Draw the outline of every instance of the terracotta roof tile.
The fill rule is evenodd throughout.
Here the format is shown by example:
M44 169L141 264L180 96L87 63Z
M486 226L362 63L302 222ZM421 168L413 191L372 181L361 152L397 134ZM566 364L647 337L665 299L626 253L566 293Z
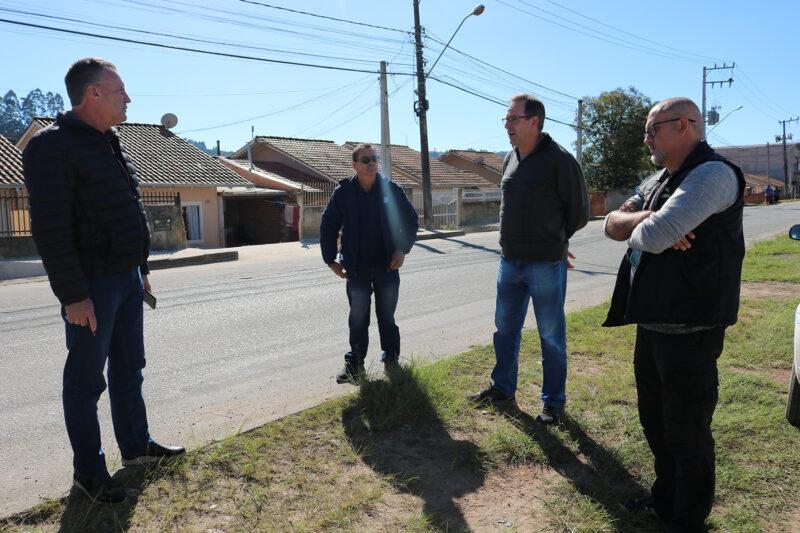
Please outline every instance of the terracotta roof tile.
M430 158L431 186L440 188L461 187L469 187L485 189L495 189L497 186L476 173L457 169L434 158ZM392 144L391 148L392 166L412 176L420 183L422 179L421 160L421 153L407 146ZM360 143L348 141L345 145L349 147L354 147ZM376 148L376 152L380 153L380 143L373 144Z
M352 150L336 144L332 141L322 140L258 136L258 141L270 145L337 181L351 177L355 173L352 167ZM405 187L414 186L419 184L393 171L392 180L399 185ZM280 175L279 167L290 170L288 166L275 163L259 163L265 165ZM280 165L272 168L271 165Z
M449 154L454 154L470 161L477 165L482 165L498 172L498 173L502 173L502 168L504 157L493 152L469 150L450 150L438 158L441 159L445 157Z
M22 155L19 149L10 142L4 136L0 135L0 186L19 186L24 185L24 180L22 170Z
M122 143L133 161L142 185L232 186L253 186L250 182L235 173L220 162L160 125L132 123L122 123L116 127ZM36 117L34 121L47 126L55 121L51 118Z

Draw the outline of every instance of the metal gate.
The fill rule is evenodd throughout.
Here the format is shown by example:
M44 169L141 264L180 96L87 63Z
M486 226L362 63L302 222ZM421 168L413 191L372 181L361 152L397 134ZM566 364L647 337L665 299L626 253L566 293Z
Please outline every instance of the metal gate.
M436 189L432 190L432 207L433 229L457 229L459 226L459 213L458 204L459 188L454 188L450 190L446 189ZM423 228L423 192L421 188L414 188L412 194L412 203L419 217L419 226Z

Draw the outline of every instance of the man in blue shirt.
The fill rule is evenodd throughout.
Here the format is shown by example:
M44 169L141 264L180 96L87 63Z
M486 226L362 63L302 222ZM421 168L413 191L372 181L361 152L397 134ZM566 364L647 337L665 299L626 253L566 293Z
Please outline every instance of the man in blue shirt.
M353 150L352 165L357 174L342 181L334 191L322 215L320 231L320 242L323 259L335 274L347 281L346 287L350 309L348 322L350 350L345 356L345 366L336 376L337 383L357 383L364 373L364 361L368 346L368 330L370 318L371 295L375 293L375 304L382 351L382 360L387 368L398 364L400 345L399 330L393 319L399 295L399 269L414 243L418 224L418 215L400 186L377 173L379 158L370 144L360 144ZM341 231L341 246L337 262L337 238Z

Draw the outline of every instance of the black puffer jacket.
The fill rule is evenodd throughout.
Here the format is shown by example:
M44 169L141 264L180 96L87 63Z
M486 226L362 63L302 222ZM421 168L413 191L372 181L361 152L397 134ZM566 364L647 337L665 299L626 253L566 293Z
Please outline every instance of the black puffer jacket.
M140 266L146 275L150 241L150 234L133 163L121 145L114 127L104 134L69 113L60 113L54 124L37 133L30 141L23 152L23 167L26 185L29 191L32 234L55 295L64 306L90 297L88 280L128 271Z

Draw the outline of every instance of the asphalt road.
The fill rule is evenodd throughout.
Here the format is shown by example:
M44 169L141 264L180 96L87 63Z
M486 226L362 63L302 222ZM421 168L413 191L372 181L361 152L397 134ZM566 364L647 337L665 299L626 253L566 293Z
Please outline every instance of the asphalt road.
M144 391L153 438L171 444L181 443L193 448L316 404L327 398L353 390L349 385L335 385L334 378L347 348L347 304L344 285L321 261L317 245L283 244L241 248L238 262L156 271L150 278L159 301L157 310L144 309L147 356ZM60 394L65 345L58 305L43 277L29 280L0 282L0 466L0 517L28 508L44 497L59 497L70 489L71 454L63 421ZM401 330L403 358L437 359L491 341L499 250L496 231L417 243L401 271L401 295L396 317ZM602 221L593 221L572 239L571 249L577 257L568 279L567 307L570 312L608 299L625 245L602 238ZM754 207L745 209L745 233L749 241L784 233L792 223L800 223L800 202L770 207ZM105 449L113 470L120 466L110 422L107 395L98 404ZM373 324L367 365L370 372L382 372L377 329ZM535 326L532 312L525 325Z

